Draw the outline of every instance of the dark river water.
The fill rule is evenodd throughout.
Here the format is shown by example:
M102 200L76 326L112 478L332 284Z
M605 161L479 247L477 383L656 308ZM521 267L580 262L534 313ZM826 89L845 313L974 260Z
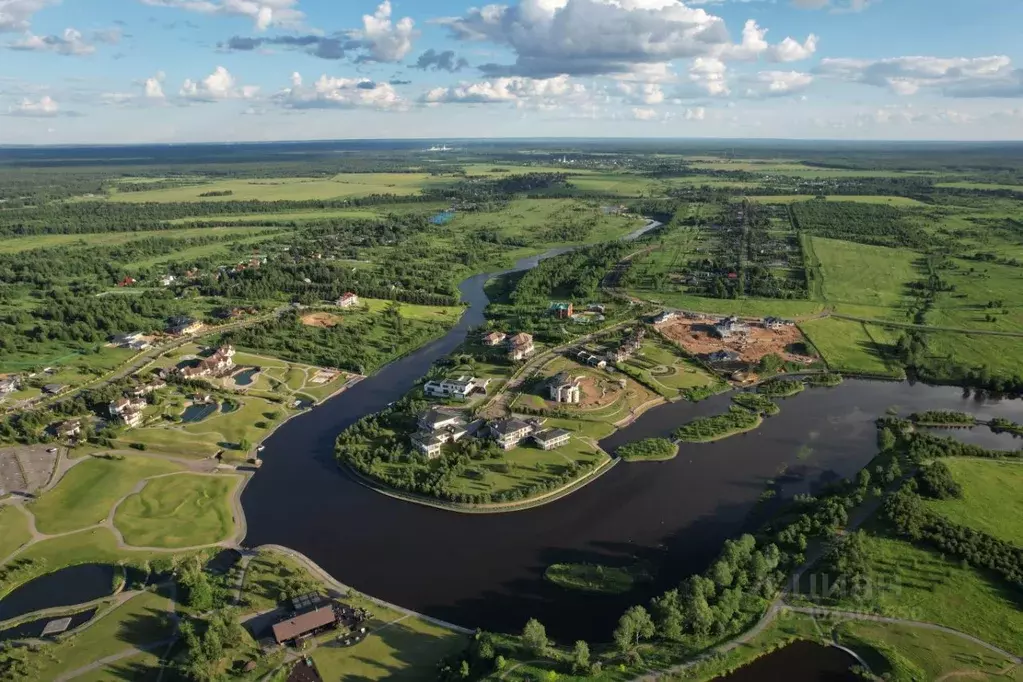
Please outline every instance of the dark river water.
M0 621L14 618L43 609L80 604L107 596L113 592L114 566L99 564L83 564L62 569L42 576L28 582L14 590L0 601Z
M715 682L757 682L772 681L797 682L854 682L864 679L851 673L849 668L857 662L846 653L834 647L826 647L816 643L807 641L798 641L760 658L724 677L716 678Z
M485 274L465 280L459 288L470 308L447 336L392 364L323 405L287 422L264 443L263 465L244 490L242 501L248 525L247 546L276 543L306 554L342 582L374 596L462 626L517 632L529 617L538 617L556 639L607 640L622 610L704 568L725 539L742 531L745 518L770 480L783 475L783 494L793 494L856 472L876 454L873 420L894 405L903 413L926 409L953 409L1020 419L1022 403L979 400L955 388L851 380L833 389L813 389L783 402L783 411L755 432L707 445L684 445L679 457L666 463L621 463L588 486L559 501L527 511L492 515L459 514L396 500L363 487L340 473L333 457L334 439L341 430L403 396L435 361L457 348L470 328L483 323ZM637 556L659 568L656 581L628 595L598 596L563 590L543 580L544 568L555 562L628 562ZM663 434L693 417L727 410L728 395L697 404L679 403L656 408L601 444L609 450L631 440Z

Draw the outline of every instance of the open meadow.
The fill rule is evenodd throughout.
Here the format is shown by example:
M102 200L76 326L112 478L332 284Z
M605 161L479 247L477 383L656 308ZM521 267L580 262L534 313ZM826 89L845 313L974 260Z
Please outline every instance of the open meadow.
M108 196L110 201L133 203L162 202L166 203L207 201L218 202L255 200L264 201L287 200L294 201L341 198L379 194L402 195L416 194L431 182L429 175L421 173L341 173L330 179L308 178L267 178L252 180L217 180L189 186L134 192L115 192Z
M118 506L114 519L115 526L127 544L140 547L184 548L212 544L230 539L236 528L236 520L232 511L234 507L232 499L242 477L227 474L215 475L180 474L150 479L140 491L128 497Z
M952 478L963 487L962 498L942 500L928 500L927 505L954 523L987 533L1002 540L1023 547L1023 466L1018 462L949 458L946 463L952 474Z

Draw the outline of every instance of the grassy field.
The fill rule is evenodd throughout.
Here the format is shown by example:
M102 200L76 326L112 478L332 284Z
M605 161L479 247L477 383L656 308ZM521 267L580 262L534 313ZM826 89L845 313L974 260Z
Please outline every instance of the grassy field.
M947 359L957 364L978 369L986 366L992 374L1007 377L1023 375L1023 355L1019 352L1020 338L933 332L926 335L929 356L936 359Z
M834 628L838 641L861 655L874 673L897 682L911 682L917 680L990 679L1023 681L1023 669L1010 670L1011 663L1006 659L984 648L951 634L906 626L858 621L844 621Z
M948 458L946 464L951 469L954 479L963 486L963 495L961 499L929 500L927 505L955 523L982 531L1018 546L1023 546L1023 467L1019 463L966 459Z
M431 175L417 173L352 173L337 175L330 179L306 178L272 178L253 180L226 180L188 186L139 192L112 193L108 200L128 203L209 201L214 202L257 200L261 201L330 199L378 194L407 195L416 194L430 182ZM199 197L203 193L231 191L231 196Z
M618 238L643 225L643 220L632 217L604 215L599 202L570 199L514 199L503 209L494 213L480 212L459 213L446 227L464 233L492 230L504 238L526 239L537 246L570 243L594 243Z
M879 204L894 206L925 206L925 204L917 200L906 197L894 196L859 195L827 195L827 200L836 201ZM752 195L744 198L763 203L787 204L816 199L814 195L782 195L760 196Z
M390 214L405 214L412 213L430 215L448 208L449 204L441 202L418 202L411 204L387 204L358 208L288 211L239 215L226 215L217 217L217 222L233 222L244 223L249 221L262 223L268 221L280 223L301 223L314 220L337 219L356 219L360 220L381 219ZM200 216L170 220L168 224L184 225L207 219Z
M916 264L920 256L912 251L865 245L845 241L816 237L810 237L813 250L819 262L823 283L823 297L829 306L842 313L842 304L877 307L877 312L872 317L905 320L907 315L901 308L904 302L909 284L922 278Z
M465 636L413 617L377 605L356 597L345 600L352 605L368 608L373 615L367 626L368 634L365 640L352 647L337 646L335 642L326 641L311 652L311 657L324 680L348 682L363 682L373 680L422 680L435 678L437 661L461 651L467 645Z
M679 309L726 315L737 315L747 317L757 317L774 316L788 318L797 318L811 316L821 312L824 308L824 304L816 301L772 299L723 299L709 298L683 293L666 293L635 290L628 293L652 302Z
M122 460L98 458L89 458L72 467L54 489L45 493L30 505L30 509L35 516L38 530L43 533L54 534L85 528L99 523L105 519L117 501L130 493L139 482L148 477L180 471L182 467L178 464L168 461L140 456L128 456Z
M994 264L954 260L955 270L942 270L942 277L955 291L941 293L935 300L934 309L928 312L927 321L929 325L968 329L1021 332L1023 328L1023 303L1018 294L1023 288L1023 270L1017 267ZM989 309L990 302L1000 302L997 306ZM994 319L986 318L991 313Z
M5 558L31 539L31 534L29 528L29 522L25 515L16 509L9 507L0 507L0 560Z
M911 620L938 623L973 635L1009 650L1020 650L1018 633L1023 631L1023 598L995 577L989 578L980 570L964 566L957 560L947 559L935 552L920 548L902 540L868 534L866 541L868 562L873 576L871 597L866 605L886 615ZM855 610L864 610L864 603L855 602L838 605Z
M887 363L883 354L884 349L871 335L872 327L859 322L834 318L825 318L801 323L800 328L813 345L817 348L831 370L892 376L902 376L901 369Z
M664 184L661 180L647 178L639 176L620 173L595 173L583 176L570 178L571 184L581 191L616 195L626 197L635 197L647 195L651 193L664 194L661 190Z
M149 238L189 238L214 236L223 237L251 235L256 232L269 232L280 228L252 226L254 227L223 227L171 229L154 232L142 232L120 231L84 235L80 234L49 234L18 237L5 237L0 243L0 253L16 253L33 249L61 246L79 246L84 247L113 246Z
M170 601L167 596L152 592L146 592L134 597L83 631L55 645L46 645L45 654L36 657L38 668L30 679L39 680L52 680L61 674L70 672L96 661L130 649L134 646L142 646L164 641L172 636L174 628L170 615Z
M228 539L235 531L236 521L233 515L233 496L242 479L237 476L211 476L183 473L150 480L141 492L128 497L118 508L114 519L115 525L128 544L140 547L180 548L211 544Z

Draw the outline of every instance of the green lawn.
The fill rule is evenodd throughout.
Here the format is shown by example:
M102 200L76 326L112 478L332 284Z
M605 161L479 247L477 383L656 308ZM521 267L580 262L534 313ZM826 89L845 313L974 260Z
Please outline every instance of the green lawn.
M917 547L903 540L869 534L866 538L868 560L873 578L871 596L867 605L885 615L912 620L938 623L975 636L1011 651L1020 651L1019 632L1023 632L1023 598L1000 580L951 558L947 559L935 552ZM856 610L865 610L861 602L838 604Z
M902 376L902 370L885 361L883 346L872 335L873 328L859 322L834 318L825 318L800 323L800 329L821 354L831 370L891 376Z
M453 325L461 316L466 309L461 306L434 306L405 303L398 303L401 314L406 319L429 321L442 321ZM370 312L377 313L385 310L394 305L395 301L367 298L360 298L360 303L368 308ZM339 311L339 314L344 315L345 311Z
M241 603L245 610L253 612L275 608L286 597L297 590L296 583L309 585L307 592L319 585L313 582L303 567L289 557L270 550L261 550L249 563L243 586Z
M172 636L174 627L169 612L170 602L167 596L151 592L146 592L134 597L83 631L55 645L45 646L46 654L38 656L38 669L31 679L40 680L53 680L59 675L81 668L95 661L130 649L134 646L146 645L164 641Z
M311 656L324 681L362 682L372 680L422 680L435 678L438 661L446 657L461 652L466 644L466 637L422 620L371 604L366 604L374 616L367 627L370 633L365 640L352 647L334 646L332 642L325 642L312 651Z
M11 507L0 507L0 561L14 552L31 538L28 518L20 511Z
M102 522L119 499L129 494L136 485L145 478L182 470L181 465L164 460L139 456L126 456L123 460L89 458L71 468L57 486L32 503L29 508L35 516L38 531L48 534L56 534L88 527Z
M942 632L907 626L859 621L845 621L835 627L838 641L859 653L870 666L873 672L895 682L914 682L920 680L984 679L1023 680L1023 669L1018 667L1004 675L999 674L1010 670L1011 663L1003 657L957 636Z
M329 179L313 178L264 178L252 180L226 180L188 186L139 192L113 193L108 197L112 201L131 203L160 202L217 202L253 200L264 201L291 200L295 201L340 198L378 194L409 195L417 193L430 182L431 175L417 173L341 173ZM232 191L232 195L215 197L199 197L202 193Z
M232 497L241 480L239 476L223 475L213 476L182 473L176 475L150 480L142 491L128 498L118 507L114 522L128 544L140 547L180 548L211 544L228 539L235 533L236 523L233 514Z
M114 681L135 682L158 682L162 679L171 679L169 674L163 670L164 663L161 658L164 648L160 647L155 651L142 652L136 655L107 664L91 672L75 677L75 682L110 682Z
M811 237L812 248L820 264L824 301L839 312L843 312L841 303L879 308L872 317L905 320L907 314L899 309L905 301L908 285L922 278L916 264L921 256L913 251L866 245L851 242L819 237Z
M955 523L982 531L1018 546L1023 546L1023 467L1019 463L982 460L948 458L945 462L952 472L954 479L964 487L962 499L932 500L926 502L930 507Z

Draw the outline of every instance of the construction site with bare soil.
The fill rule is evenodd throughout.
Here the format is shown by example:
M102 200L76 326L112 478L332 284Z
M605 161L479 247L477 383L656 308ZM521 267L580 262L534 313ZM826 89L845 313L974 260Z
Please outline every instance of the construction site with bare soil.
M305 314L300 318L302 323L307 326L323 328L332 328L340 325L343 321L344 317L327 312L316 312Z
M698 319L678 318L655 326L659 333L691 354L706 359L714 360L717 353L735 354L727 360L754 365L768 355L776 355L785 361L809 365L816 360L806 354L807 344L798 327L789 323L770 324L765 321L740 321L735 318L715 319Z

